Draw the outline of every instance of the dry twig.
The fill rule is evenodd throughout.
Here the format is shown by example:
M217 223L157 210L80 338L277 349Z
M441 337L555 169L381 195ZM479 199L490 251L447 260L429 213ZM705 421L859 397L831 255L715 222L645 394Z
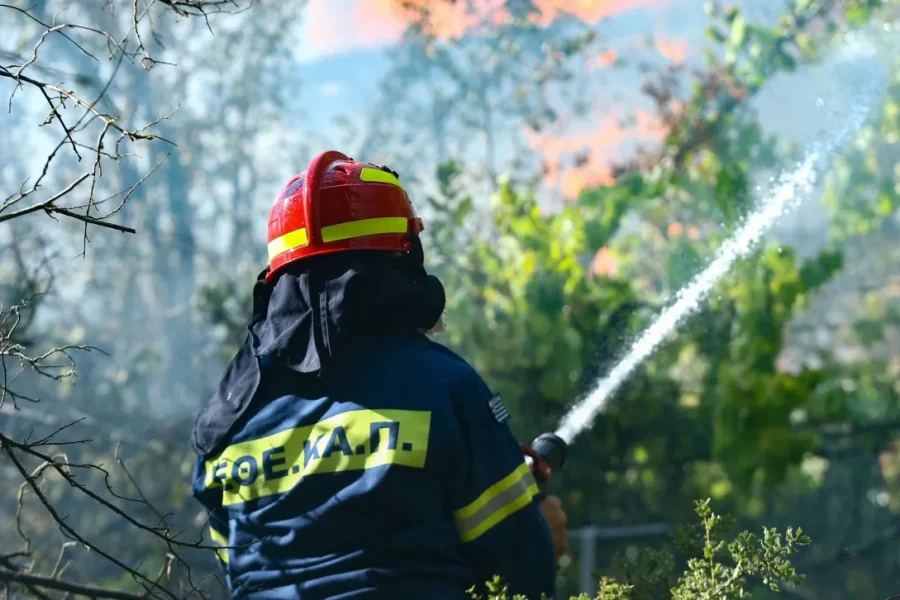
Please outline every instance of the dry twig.
M147 70L169 63L152 56L161 39L150 17L202 18L208 27L210 14L247 10L253 0L106 0L112 23L123 23L121 32L84 22L64 21L60 16L44 17L42 3L29 6L0 3L0 15L5 21L21 21L39 29L21 52L0 50L0 79L12 83L7 109L13 111L26 93L47 107L46 119L37 126L47 127L60 138L43 160L37 178L27 179L0 197L0 224L43 213L53 218L62 217L84 224L83 241L86 252L89 227L135 234L135 228L113 221L138 188L165 163L165 157L121 191L110 195L104 185L103 172L135 154L130 147L154 143L174 144L155 133L156 126L170 118L171 113L136 124L134 118L119 113L107 97L123 63L128 62ZM0 558L0 588L7 598L18 589L42 600L51 600L52 592L122 600L143 600L149 597L177 599L203 594L192 578L190 567L179 552L186 548L213 551L220 548L202 541L183 541L143 490L116 450L118 465L138 494L134 499L115 491L108 471L100 464L78 461L58 448L86 445L91 439L58 440L58 436L78 421L41 436L27 436L23 442L0 430L0 450L19 477L16 525L23 542L19 551L5 545ZM18 295L0 306L0 408L9 398L14 411L21 401L38 402L41 398L16 386L20 376L30 372L45 380L58 381L75 376L74 352L99 350L89 345L67 344L37 352L24 332L48 283L27 280L12 292ZM58 475L74 493L133 529L161 542L165 547L160 570L147 574L114 551L101 547L103 537L95 530L81 532L52 494L44 491L52 474ZM81 584L62 579L70 560L67 550L80 545L132 577L145 591L136 593ZM37 573L39 565L24 515L26 495L35 498L66 539L49 571ZM105 81L55 68L48 49L55 39L98 66L108 58L112 69ZM105 490L96 491L76 475L84 471L102 473ZM15 243L8 254L21 277L27 269ZM145 523L132 510L140 506L156 515L156 523ZM173 568L186 572L186 583L173 581ZM74 172L64 172L69 165L82 165ZM12 236L15 242L19 230L14 224ZM125 18L116 19L117 8Z

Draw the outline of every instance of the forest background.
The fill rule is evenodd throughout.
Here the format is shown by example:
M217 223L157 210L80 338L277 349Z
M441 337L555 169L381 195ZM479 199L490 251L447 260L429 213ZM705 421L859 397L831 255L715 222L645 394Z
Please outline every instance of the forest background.
M749 0L726 5L693 0L557 1L549 0L386 0L296 1L152 0L80 2L10 0L0 6L0 90L10 109L0 113L0 444L0 582L14 594L62 597L62 582L167 597L223 593L199 506L189 499L190 427L245 331L252 281L265 264L265 222L276 192L318 152L329 147L397 170L424 219L427 262L448 288L447 331L438 338L470 361L507 403L515 432L524 441L555 427L560 417L712 255L782 168L791 166L814 137L841 122L852 107L852 76L834 65L833 53L852 31L889 38L899 27L897 2L870 0ZM600 574L619 575L640 546L668 548L668 528L695 519L695 500L708 498L743 529L802 527L813 543L793 560L807 580L785 593L804 599L881 598L900 591L900 165L900 53L880 55L886 86L867 125L841 153L808 202L781 219L777 228L717 286L708 303L630 379L595 425L572 446L569 466L553 480L574 528L656 525L657 536L600 540L590 559ZM574 542L559 571L561 592L579 593L580 548Z

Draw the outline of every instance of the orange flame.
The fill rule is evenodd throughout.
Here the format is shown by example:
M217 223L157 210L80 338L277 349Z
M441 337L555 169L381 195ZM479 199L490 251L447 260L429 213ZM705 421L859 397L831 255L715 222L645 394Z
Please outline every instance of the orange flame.
M534 21L543 26L547 26L565 13L572 15L587 23L595 23L604 18L642 8L658 8L668 4L669 0L534 0L535 6L539 9L541 14Z
M618 272L618 261L615 255L606 247L602 247L595 255L590 266L590 273L603 276L614 277Z
M618 53L612 49L608 49L595 56L592 61L592 66L596 68L609 67L616 63L619 57Z
M311 25L307 39L318 54L328 54L356 47L369 47L395 43L400 40L411 18L421 11L427 11L427 22L430 32L439 37L450 39L457 38L485 23L500 24L508 22L509 14L505 7L506 0L472 0L451 2L447 0L406 0L406 7L398 0L308 0L305 18ZM541 26L547 26L566 13L588 23L595 23L604 18L641 8L654 9L668 4L673 0L533 0L540 13L531 20Z
M684 229L683 225L678 222L673 222L668 225L667 229L667 233L668 237L675 237L679 236L683 233Z
M688 45L686 41L679 39L667 39L658 35L654 39L655 46L658 53L665 58L677 64L683 64L688 54Z
M607 115L592 127L580 128L578 132L557 134L550 132L536 134L530 131L526 133L530 147L543 155L547 169L544 179L544 185L551 188L557 187L566 198L576 197L584 187L613 184L610 162L615 158L618 149L623 143L640 139L661 140L666 130L655 116L643 110L634 112L633 123L622 126L618 114Z
M666 232L669 238L677 237L685 234L688 239L695 241L700 238L701 233L698 227L694 226L689 226L686 228L679 222L675 221L670 223L667 227Z

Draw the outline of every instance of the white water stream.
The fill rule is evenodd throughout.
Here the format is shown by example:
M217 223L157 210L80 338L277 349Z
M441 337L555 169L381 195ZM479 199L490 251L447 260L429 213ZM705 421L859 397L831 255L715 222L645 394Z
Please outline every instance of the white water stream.
M677 294L674 303L664 309L649 327L634 340L624 355L605 377L597 381L589 393L564 416L555 433L570 444L579 433L590 427L597 415L605 408L615 392L628 378L680 324L684 318L698 309L714 286L729 270L736 260L746 255L781 216L800 203L811 194L821 173L828 168L834 155L864 124L874 104L883 94L885 77L874 57L877 48L866 38L849 39L837 56L835 67L852 70L855 89L852 107L839 127L826 133L808 148L804 159L792 169L784 172L758 200L757 208L743 220L742 224L720 248L710 264Z

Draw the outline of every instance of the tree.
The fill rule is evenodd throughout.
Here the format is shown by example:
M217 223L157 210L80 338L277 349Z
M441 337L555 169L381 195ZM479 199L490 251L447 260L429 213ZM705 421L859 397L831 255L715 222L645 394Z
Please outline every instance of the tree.
M47 599L57 592L112 598L177 597L202 594L200 577L191 567L191 551L217 549L198 533L193 539L184 533L185 525L157 507L161 489L146 493L139 480L154 475L153 462L141 457L131 463L115 451L116 470L108 470L96 459L105 452L87 444L92 440L66 437L83 419L67 422L62 411L41 413L51 423L49 434L29 435L19 423L21 405L36 402L48 393L65 396L75 374L73 353L97 349L84 343L70 342L35 350L39 336L33 320L36 301L45 297L55 274L51 261L32 251L35 245L54 250L60 237L36 236L30 220L39 217L65 217L79 226L83 256L91 241L110 244L103 230L134 234L137 229L116 221L124 215L133 216L131 202L163 164L174 145L174 130L164 124L171 115L157 112L154 102L136 103L122 91L148 92L147 79L163 65L160 34L177 18L208 26L216 13L242 12L248 4L229 0L165 0L161 2L109 2L102 8L75 7L56 13L48 2L32 8L21 3L0 5L0 13L12 28L12 48L1 53L0 80L9 83L10 105L24 121L37 98L47 104L47 117L42 125L60 129L57 142L50 143L44 161L7 172L3 176L20 177L0 207L0 222L11 221L3 240L15 260L8 266L16 284L5 289L0 325L0 356L4 376L0 384L0 408L5 408L0 441L4 456L4 482L19 481L18 492L2 497L5 514L16 515L2 524L3 540L21 539L21 545L5 544L0 559L0 578L6 589ZM132 552L123 551L108 539L107 531L124 527L151 540L145 545L131 542ZM171 208L185 211L178 169L165 171ZM41 135L29 135L17 149L16 158L40 150ZM74 319L61 337L76 338L88 322ZM140 145L150 149L150 160L133 157ZM87 551L103 560L95 567L83 561ZM159 221L146 220L152 238ZM80 583L76 579L108 584L104 587ZM115 434L95 427L93 435ZM61 577L65 570L75 573L75 579ZM182 247L181 257L194 260ZM72 273L62 273L71 285Z
M691 95L685 99L657 84L647 89L658 101L668 130L662 148L618 169L615 184L584 190L575 204L548 216L541 215L534 194L520 185L502 184L493 200L490 232L471 231L463 224L472 217L471 200L463 185L465 168L453 163L438 171L440 189L429 202L435 209L436 263L451 291L447 341L473 362L511 407L522 440L555 426L565 407L611 365L623 343L646 325L658 309L713 252L754 200L755 172L767 174L797 152L764 137L750 110L750 101L777 72L795 69L799 61L820 61L848 28L874 18L891 24L890 4L798 2L774 29L753 25L736 9L721 11L713 5L710 35L721 51L709 53L707 71L697 74ZM843 269L843 247L837 243L806 260L783 243L770 245L739 265L718 288L703 315L695 319L620 391L617 401L578 442L570 466L557 477L573 522L611 525L683 520L688 498L711 494L748 518L801 519L822 543L824 565L849 558L831 551L832 537L808 520L837 507L815 470L834 443L830 431L851 416L858 394L839 385L849 373L829 362L795 372L783 370L784 331L817 293ZM881 507L866 508L861 492L885 478L874 456L892 444L890 430L868 421L882 433L864 446L865 459L831 466L828 477L865 472L867 480L854 480L852 496L840 501L876 524L860 537L869 536L892 519ZM817 597L866 596L890 591L882 566L870 561L866 577L841 579L842 571L832 569L824 582L811 581ZM863 190L840 196L850 206L845 217L868 223ZM882 383L866 392L879 407L893 405ZM890 152L882 159L881 190L892 187ZM864 380L880 368L869 362L850 376ZM596 255L595 273L586 277L586 267ZM626 217L641 225L623 232ZM797 418L824 415L800 426ZM888 195L883 215L894 214ZM817 499L819 512L802 509ZM860 434L840 435L844 444ZM893 95L882 110L893 111ZM889 129L884 148L893 148Z
M596 33L575 17L559 19L543 27L539 8L532 2L498 3L494 11L483 14L460 2L455 10L473 23L464 31L444 31L434 17L435 3L398 1L409 22L402 44L391 52L391 66L382 83L379 99L374 102L355 154L395 165L417 165L416 169L404 176L404 180L427 188L434 184L429 175L442 163L462 156L477 157L477 165L466 171L472 187L484 193L496 191L498 175L503 173L531 184L539 178L540 163L528 148L529 134L559 120L562 113L582 114L589 110L583 74L588 70L584 58L600 51Z

